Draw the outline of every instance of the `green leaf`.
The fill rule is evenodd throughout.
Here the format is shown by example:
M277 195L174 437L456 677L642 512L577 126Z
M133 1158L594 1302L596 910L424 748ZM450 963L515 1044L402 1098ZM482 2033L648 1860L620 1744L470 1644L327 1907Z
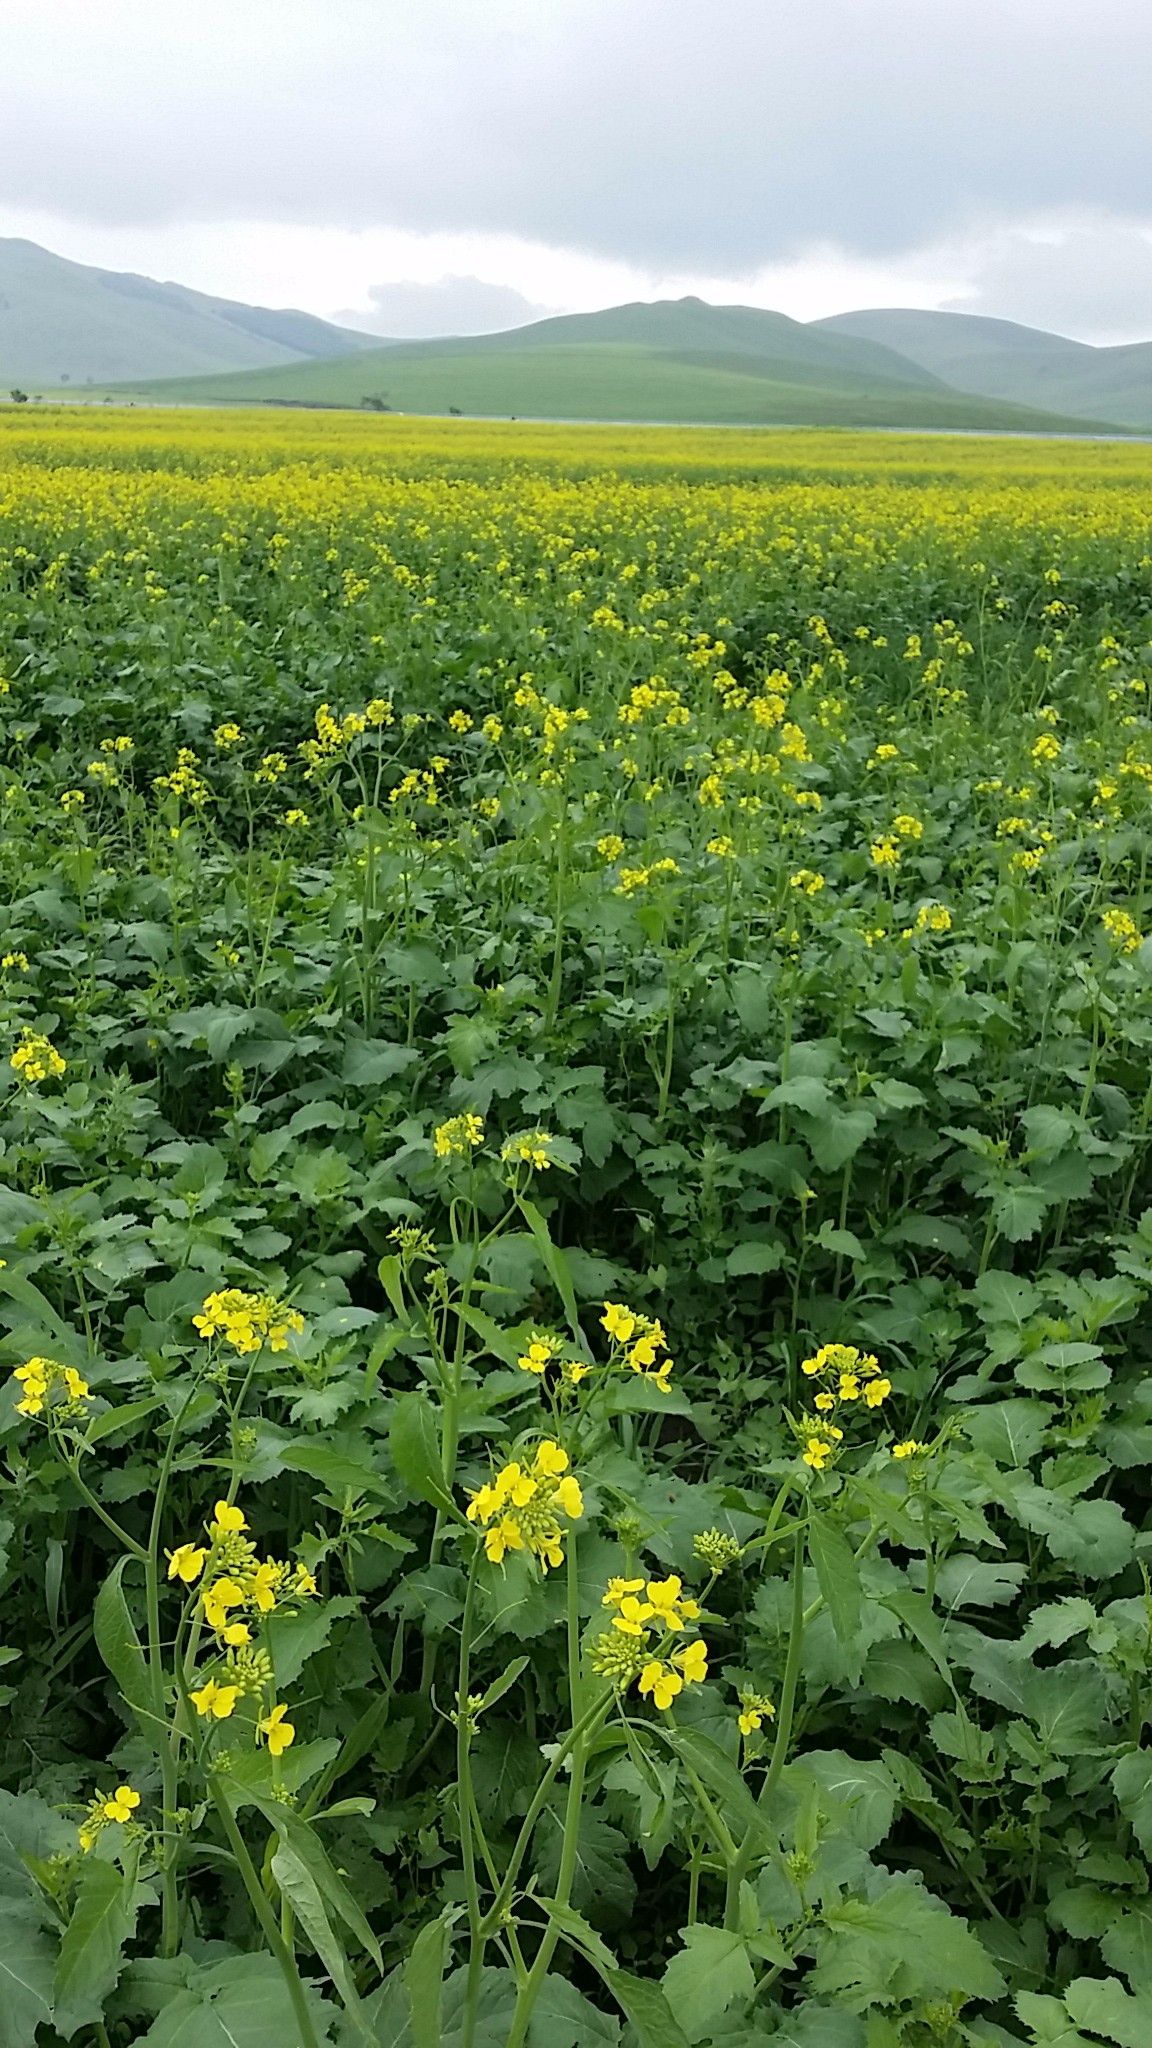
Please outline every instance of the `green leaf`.
M639 2048L689 2048L688 2039L675 2017L660 1986L621 1969L605 1974L605 1980L635 2031Z
M137 1908L132 1902L136 1887L134 1877L126 1877L115 1863L91 1856L85 1860L72 1913L62 1938L55 1976L54 1996L56 2029L68 2036L82 2025L96 2023L102 2016L106 1999L118 1981L123 1964L123 1946L134 1930Z
M41 1929L39 1910L34 1905L4 1899L0 1904L0 2048L31 2048L40 2026L49 2023L52 2014L55 1945Z
M283 1898L289 1904L338 1993L345 2008L354 2019L358 2016L359 2000L342 1943L332 1926L319 1888L311 1873L291 1846L282 1838L271 1858L271 1870Z
M839 1527L828 1514L815 1512L809 1524L808 1545L820 1592L830 1616L839 1645L845 1653L854 1657L859 1648L863 1602L863 1593L858 1565L852 1547Z
M155 1693L143 1650L131 1616L123 1589L123 1575L131 1559L121 1558L97 1594L94 1610L94 1634L97 1647L124 1700L136 1718L151 1748L156 1749L160 1724L155 1705Z
M1112 1785L1121 1810L1130 1823L1146 1857L1152 1858L1152 1750L1138 1750L1121 1760L1112 1772Z
M576 1340L582 1344L583 1338L574 1286L565 1255L553 1242L544 1217L532 1202L521 1197L520 1207L549 1276L562 1301L571 1332Z
M443 1983L448 1955L450 1921L442 1916L421 1930L403 1967L404 1981L408 1999L413 2048L441 2048Z
M459 1516L444 1482L441 1445L435 1410L427 1395L419 1390L400 1395L393 1412L389 1432L389 1445L396 1472L412 1494L433 1506Z
M1069 1984L1063 1995L1067 2010L1075 2023L1105 2037L1119 2048L1147 2048L1152 2038L1152 1992L1129 1993L1117 1978L1095 1979L1080 1977Z
M667 1999L690 2043L701 2042L736 2000L747 2001L752 1995L756 1979L743 1939L738 1933L707 1925L694 1925L681 1930L685 1948L671 1960L664 1972L663 1987Z
M212 1968L200 1970L191 1984L168 2002L135 2048L290 2048L299 2042L299 2028L282 1972L273 1957L264 1953L234 1957ZM315 1992L307 1991L308 2004L319 2041L327 2041L337 2008L324 2005Z
M818 1960L809 1980L813 1991L842 2000L850 2010L864 2011L872 2004L931 1997L996 1998L1004 1991L1004 1981L985 1949L960 1918L909 1876L900 1876L871 1900L846 1898L825 1908L822 1929L814 1941Z
M313 1824L277 1801L248 1788L242 1796L257 1808L275 1831L281 1844L289 1847L316 1887L326 1908L334 1912L380 1969L382 1965L381 1952L375 1936L360 1906L329 1858ZM228 1797L228 1780L222 1780L223 1789Z

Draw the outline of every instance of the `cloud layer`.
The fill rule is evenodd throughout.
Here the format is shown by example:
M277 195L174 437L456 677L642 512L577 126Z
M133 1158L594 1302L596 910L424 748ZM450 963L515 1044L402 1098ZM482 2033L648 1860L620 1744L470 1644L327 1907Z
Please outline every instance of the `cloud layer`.
M6 0L0 91L0 226L26 215L69 223L74 237L181 240L212 227L226 271L229 238L257 224L282 233L405 238L412 246L471 243L473 254L394 273L423 287L471 271L536 303L587 302L583 283L558 292L517 262L515 252L561 252L573 279L624 274L658 290L667 279L715 279L727 290L814 265L897 280L965 260L956 288L1028 318L1086 322L1109 332L1150 326L1142 236L1152 217L1152 8L1137 0L859 0L489 0L189 0L181 9L149 0ZM375 322L372 273L349 265L344 299ZM1064 264L1037 254L1036 233L1064 234ZM309 275L289 297L316 303ZM1122 250L1136 251L1136 270L1126 286Z

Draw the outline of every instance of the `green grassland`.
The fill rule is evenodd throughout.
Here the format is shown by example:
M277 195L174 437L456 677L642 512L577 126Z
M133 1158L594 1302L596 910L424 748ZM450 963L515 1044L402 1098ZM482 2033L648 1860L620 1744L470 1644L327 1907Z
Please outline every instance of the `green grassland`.
M589 420L659 420L675 423L840 425L1055 431L1083 426L1066 415L961 393L895 351L865 339L834 335L759 309L712 307L688 300L548 320L507 334L385 346L341 358L214 376L151 381L130 387L135 395L157 402L354 406L376 399L396 411Z

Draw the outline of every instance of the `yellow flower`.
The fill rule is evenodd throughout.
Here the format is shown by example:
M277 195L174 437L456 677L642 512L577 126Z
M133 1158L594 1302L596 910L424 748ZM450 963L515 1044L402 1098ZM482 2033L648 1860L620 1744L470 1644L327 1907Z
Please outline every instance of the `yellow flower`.
M166 1553L168 1557L168 1579L177 1579L186 1584L193 1584L202 1570L207 1554L206 1548L185 1542L172 1551Z
M914 1439L908 1439L893 1446L892 1455L896 1460L904 1460L923 1453L926 1448L924 1444Z
M1142 942L1141 932L1133 917L1126 910L1111 908L1102 913L1101 922L1113 946L1123 954L1129 954L1137 950Z
M502 1162L528 1164L534 1171L543 1171L552 1163L550 1149L554 1141L551 1134L538 1128L520 1134L506 1141L502 1149Z
M9 1064L23 1085L37 1085L47 1080L61 1077L66 1070L66 1063L47 1037L26 1026L22 1030L19 1043L11 1055Z
M198 1714L202 1717L208 1717L220 1720L230 1717L240 1696L240 1688L235 1685L220 1685L213 1679L209 1679L202 1687L192 1692L190 1696Z
M867 1405L876 1408L880 1407L892 1390L892 1384L890 1380L882 1377L871 1381L864 1389L864 1398Z
M562 1447L548 1438L539 1444L530 1471L518 1461L511 1461L486 1484L471 1493L466 1518L485 1527L485 1552L490 1562L499 1564L508 1550L529 1550L545 1572L563 1563L563 1516L569 1523L580 1518L585 1510L579 1482L568 1471L569 1457Z
M638 1689L642 1695L650 1696L658 1709L666 1710L683 1688L684 1680L678 1671L658 1660L652 1660L642 1669L638 1682Z
M131 1819L133 1812L141 1804L141 1795L127 1784L121 1784L103 1804L103 1816L110 1821L124 1823Z
M202 1607L207 1624L215 1631L222 1632L228 1624L228 1614L232 1608L242 1605L245 1597L243 1589L232 1578L222 1577L213 1582L202 1594Z
M285 811L282 822L289 829L302 829L307 827L310 822L309 815L301 809L293 807Z
M774 1718L775 1708L771 1699L764 1695L751 1692L741 1692L740 1697L740 1708L738 1723L742 1735L747 1736L754 1732L759 1731L764 1720Z
M627 1594L618 1601L618 1610L613 1617L613 1626L623 1634L641 1638L646 1634L645 1624L656 1612L650 1604L637 1598L634 1594ZM636 1586L642 1586L644 1581L635 1581Z
M819 872L806 868L801 868L789 877L789 888L802 892L810 897L815 895L825 888L825 877Z
M640 1577L628 1579L615 1577L610 1580L602 1601L605 1607L620 1606L626 1598L642 1591L646 1582Z
M605 1304L604 1312L601 1318L601 1324L611 1339L619 1343L626 1345L636 1327L636 1318L632 1311L622 1305L609 1302Z
M708 1662L707 1647L702 1638L698 1637L687 1645L673 1652L672 1662L680 1668L685 1684L702 1683L707 1678Z
M210 1525L210 1533L215 1539L230 1533L239 1533L248 1527L245 1515L239 1507L224 1500L218 1500L214 1505L213 1519Z
M894 868L899 865L901 857L899 847L891 837L881 837L870 845L870 857L873 865L879 869Z
M480 1116L472 1111L449 1119L434 1130L433 1145L436 1157L442 1159L457 1157L467 1158L483 1144L485 1135L484 1125Z
M286 1707L281 1703L273 1707L268 1715L258 1721L258 1731L265 1739L272 1757L278 1757L294 1742L295 1726L284 1719Z

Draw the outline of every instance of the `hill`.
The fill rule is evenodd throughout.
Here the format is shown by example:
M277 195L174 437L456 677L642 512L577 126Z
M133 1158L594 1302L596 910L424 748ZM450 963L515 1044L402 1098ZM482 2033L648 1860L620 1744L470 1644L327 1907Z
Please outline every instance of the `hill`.
M956 388L1001 401L1039 405L1085 420L1108 419L1137 430L1152 431L1152 342L1099 347L1008 321L958 313L891 309L872 309L835 316L814 324L826 334L866 341L893 349Z
M375 399L400 412L611 420L730 424L824 424L1057 431L1076 426L1067 416L954 391L933 371L878 342L747 306L717 307L689 298L546 319L520 329L479 337L389 344L333 359L226 375L139 383L121 392L161 402L355 406Z
M111 272L68 261L26 240L0 238L0 384L26 387L100 385L143 377L194 376L343 356L376 345L371 338L334 326L305 312L248 306L133 274Z

